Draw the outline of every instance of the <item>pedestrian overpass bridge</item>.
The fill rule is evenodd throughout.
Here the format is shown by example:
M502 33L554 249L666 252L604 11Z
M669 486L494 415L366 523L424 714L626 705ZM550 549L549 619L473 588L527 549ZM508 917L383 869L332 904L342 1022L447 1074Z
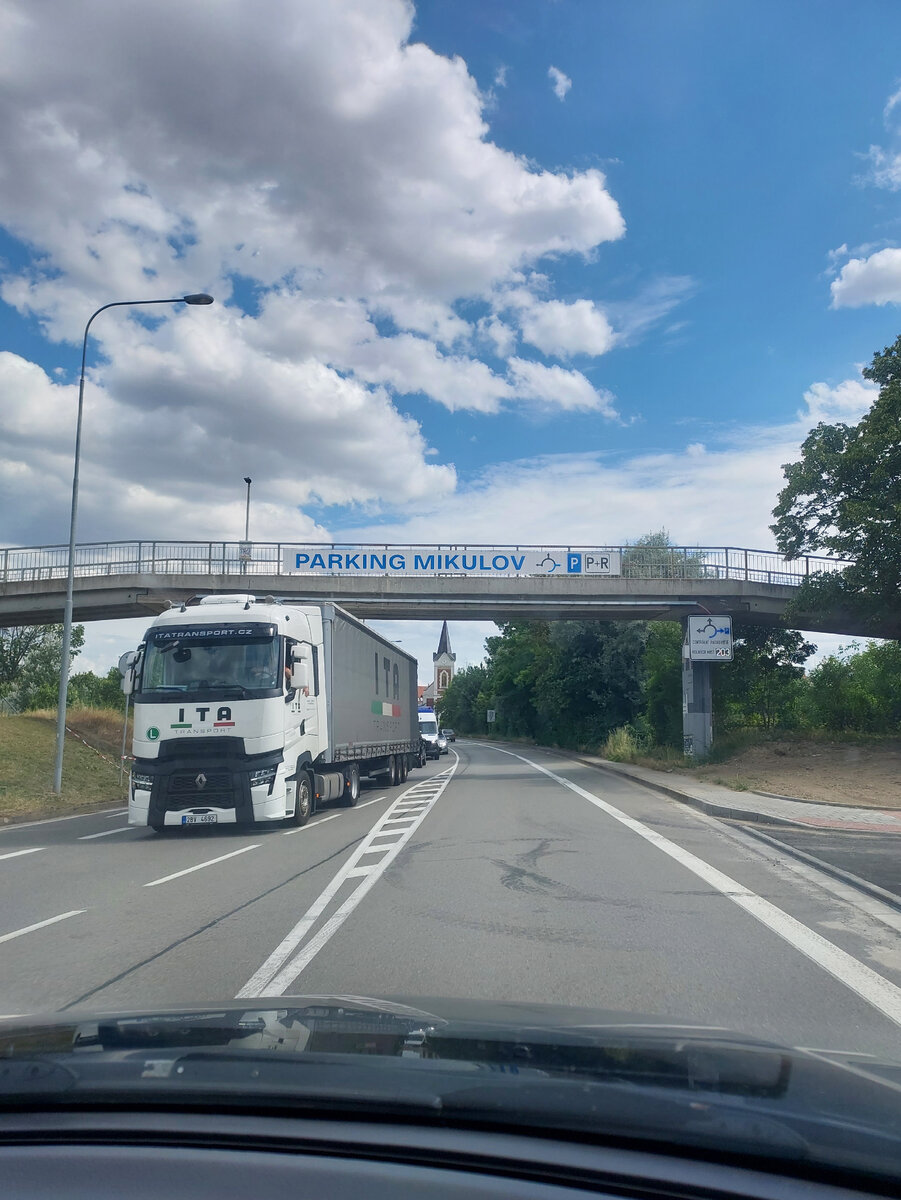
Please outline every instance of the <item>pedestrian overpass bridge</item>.
M514 619L675 620L706 611L765 626L780 626L784 611L805 576L846 566L835 560L810 556L789 560L775 552L729 547L607 547L620 555L621 574L600 576L556 574L528 576L489 571L478 575L432 574L311 575L294 573L285 567L295 543L130 541L81 544L75 548L74 619L79 622L155 614L197 593L246 592L292 602L333 600L361 618L398 619L510 620ZM68 561L66 545L0 549L0 626L53 623L62 619ZM862 628L859 620L811 613L793 618L792 625L806 630L862 636L901 636L901 619L884 627ZM418 546L369 546L373 552L414 552ZM516 551L544 552L545 546L519 546ZM341 547L337 543L320 545L324 554Z

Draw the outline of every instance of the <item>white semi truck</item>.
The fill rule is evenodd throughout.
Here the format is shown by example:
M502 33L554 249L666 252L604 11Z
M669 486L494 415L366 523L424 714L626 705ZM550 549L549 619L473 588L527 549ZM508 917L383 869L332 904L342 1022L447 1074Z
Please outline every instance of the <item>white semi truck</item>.
M333 604L283 604L246 595L197 596L155 618L138 650L122 657L123 688L134 700L133 762L129 795L129 824L154 828L222 823L247 824L289 820L303 826L319 803L337 799L353 806L359 797L361 776L379 776L391 785L403 782L410 768L421 762L416 660Z

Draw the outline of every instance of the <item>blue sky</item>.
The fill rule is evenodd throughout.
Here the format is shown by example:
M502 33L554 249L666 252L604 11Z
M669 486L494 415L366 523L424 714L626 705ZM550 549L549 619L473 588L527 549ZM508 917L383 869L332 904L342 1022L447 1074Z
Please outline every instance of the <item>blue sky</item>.
M91 310L108 300L209 289L219 301L212 310L155 310L153 322L117 310L98 319L91 354L80 531L82 539L237 538L243 526L243 475L254 476L254 536L268 540L350 537L402 540L616 542L665 526L679 544L773 545L768 525L785 463L815 420L857 419L872 399L858 368L900 333L901 9L896 3L739 3L594 0L333 0L220 0L213 23L206 1L138 3L5 0L0 18L0 544L25 546L65 540L79 334ZM92 628L84 661L99 667L135 634L133 626ZM461 659L477 658L484 629L459 627ZM435 628L407 629L409 645L428 662Z

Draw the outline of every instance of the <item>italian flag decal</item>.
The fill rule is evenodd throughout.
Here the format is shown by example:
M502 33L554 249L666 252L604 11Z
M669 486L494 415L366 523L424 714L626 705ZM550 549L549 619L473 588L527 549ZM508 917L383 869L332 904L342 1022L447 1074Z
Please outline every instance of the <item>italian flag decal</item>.
M378 715L396 717L401 717L401 706L376 700L371 703L371 713Z

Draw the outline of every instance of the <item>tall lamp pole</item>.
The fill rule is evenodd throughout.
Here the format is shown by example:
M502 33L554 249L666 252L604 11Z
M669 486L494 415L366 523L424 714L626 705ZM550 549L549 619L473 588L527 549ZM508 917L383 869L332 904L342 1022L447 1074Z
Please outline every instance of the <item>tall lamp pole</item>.
M91 324L100 313L112 307L154 304L171 304L208 305L214 302L213 296L202 293L175 298L114 302L101 306L89 318L84 332L77 416L70 523L66 593L64 613L62 651L59 686L55 768L54 773L53 794L61 794L70 650L71 641L73 606L75 554L80 457L87 342Z
M247 565L251 555L251 551L249 539L250 497L252 479L246 475L243 480L247 486L245 518L245 526L244 541L241 546L240 550L241 560L241 573L247 573Z

